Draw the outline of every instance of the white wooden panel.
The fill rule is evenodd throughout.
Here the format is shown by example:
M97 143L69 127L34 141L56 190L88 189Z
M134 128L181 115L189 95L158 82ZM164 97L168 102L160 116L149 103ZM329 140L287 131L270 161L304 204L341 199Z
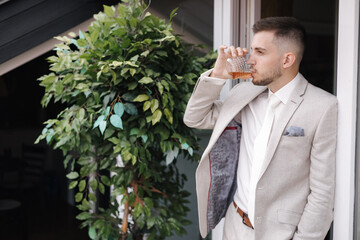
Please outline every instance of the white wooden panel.
M337 78L337 94L339 111L338 116L338 139L337 152L336 175L335 215L334 219L333 240L353 240L354 218L355 160L356 124L357 95L358 63L359 7L359 0L339 0L338 39Z

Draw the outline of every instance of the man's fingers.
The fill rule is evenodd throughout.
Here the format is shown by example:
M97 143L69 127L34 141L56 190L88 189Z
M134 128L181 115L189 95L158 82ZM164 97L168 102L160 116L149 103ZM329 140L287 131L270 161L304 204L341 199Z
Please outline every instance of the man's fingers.
M234 46L230 46L228 52L232 57L236 57L238 54Z
M248 50L246 48L242 48L238 47L236 49L238 56L244 56L248 54Z
M221 54L225 54L225 49L229 48L228 47L224 45L221 45L219 48L219 53Z
M220 48L222 54L227 54L229 58L230 57L244 56L248 54L248 49L246 48L241 48L239 47L235 48L235 46L233 46L227 47L222 45ZM226 48L227 50L225 53Z

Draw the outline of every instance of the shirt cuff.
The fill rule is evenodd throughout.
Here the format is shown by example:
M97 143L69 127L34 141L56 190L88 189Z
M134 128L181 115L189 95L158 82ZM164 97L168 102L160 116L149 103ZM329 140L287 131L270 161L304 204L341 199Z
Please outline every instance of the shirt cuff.
M210 75L213 70L214 69L211 69L201 74L201 79L202 79L207 82L210 83L217 85L221 85L225 84L225 82L229 79L224 79L212 77L210 77Z

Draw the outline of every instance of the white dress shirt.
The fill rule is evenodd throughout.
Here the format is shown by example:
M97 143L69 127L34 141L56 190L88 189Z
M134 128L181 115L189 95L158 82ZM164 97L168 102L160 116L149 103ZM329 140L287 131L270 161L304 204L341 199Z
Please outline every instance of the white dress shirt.
M242 127L239 160L237 172L237 190L234 196L234 201L241 210L247 213L248 211L250 182L252 169L253 151L254 141L262 126L265 115L268 102L268 98L271 94L274 94L282 101L277 107L275 111L275 120L276 122L278 112L280 112L287 102L296 86L296 84L299 79L300 74L298 73L295 78L283 87L274 93L269 90L262 93L241 110L240 116ZM255 200L255 197L251 198ZM253 219L249 219L253 222Z

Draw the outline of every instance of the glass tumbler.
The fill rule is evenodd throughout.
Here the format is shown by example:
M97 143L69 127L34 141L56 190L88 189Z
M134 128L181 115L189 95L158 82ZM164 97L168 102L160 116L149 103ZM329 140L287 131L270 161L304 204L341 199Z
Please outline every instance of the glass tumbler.
M250 81L252 77L251 75L250 66L245 62L247 61L246 57L242 56L237 56L239 57L229 58L227 59L226 64L226 68L228 72L232 77L232 79L240 79L248 81Z

